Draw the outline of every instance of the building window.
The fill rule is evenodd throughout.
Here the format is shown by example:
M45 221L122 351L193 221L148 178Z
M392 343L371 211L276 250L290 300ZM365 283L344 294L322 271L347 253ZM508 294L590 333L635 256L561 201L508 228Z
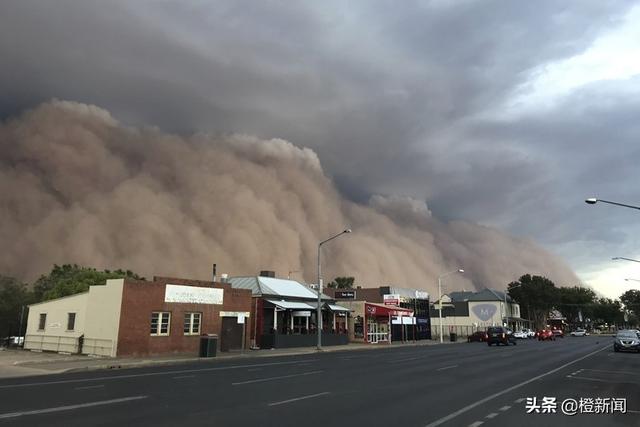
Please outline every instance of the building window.
M184 313L184 326L183 330L185 335L195 335L200 333L201 317L201 313Z
M39 321L38 330L40 331L44 331L45 329L47 313L41 313L39 317Z
M170 325L170 312L153 312L151 318L151 329L150 334L154 336L164 336L169 335Z
M76 313L68 313L67 330L68 331L73 331L75 328Z

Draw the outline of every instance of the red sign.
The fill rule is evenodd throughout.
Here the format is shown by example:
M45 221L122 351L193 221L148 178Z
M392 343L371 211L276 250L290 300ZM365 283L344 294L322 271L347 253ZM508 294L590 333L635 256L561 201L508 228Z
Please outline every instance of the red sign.
M381 305L366 303L365 306L365 310L367 314L375 316L413 316L413 311L406 309L402 309L397 307L393 307Z

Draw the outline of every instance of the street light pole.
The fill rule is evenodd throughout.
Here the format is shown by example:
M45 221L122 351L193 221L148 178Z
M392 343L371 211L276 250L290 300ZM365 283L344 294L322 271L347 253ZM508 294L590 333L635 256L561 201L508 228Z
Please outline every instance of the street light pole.
M321 335L322 322L321 301L322 289L321 266L321 246L326 243L344 234L351 233L351 229L346 229L341 232L323 241L318 244L317 263L317 277L318 281L317 298L316 323L317 346L317 350L322 350Z
M592 197L593 198L587 198L584 203L591 204L595 204L599 202L615 205L629 208L634 209L640 210L639 206L630 205L616 202L610 201L605 200Z
M632 259L633 258L619 257L613 257L612 260L624 260L629 261L636 262L640 263L640 260Z
M464 269L456 269L458 270L451 271L438 276L438 286L439 300L438 298L439 306L439 327L440 343L443 343L443 335L442 312L442 285L441 287L442 278L455 273L464 273Z

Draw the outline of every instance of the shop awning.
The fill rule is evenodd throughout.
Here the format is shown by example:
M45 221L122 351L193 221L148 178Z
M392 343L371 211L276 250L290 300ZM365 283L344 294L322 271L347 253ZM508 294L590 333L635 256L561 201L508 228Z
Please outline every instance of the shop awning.
M271 300L267 299L266 301L282 309L295 310L314 310L314 307L306 303L302 302L287 301L277 300Z
M406 309L394 306L387 306L379 304L373 303L365 303L365 314L369 316L413 316L413 310Z
M332 311L335 312L348 312L352 311L350 309L339 305L333 304L327 304L328 308Z

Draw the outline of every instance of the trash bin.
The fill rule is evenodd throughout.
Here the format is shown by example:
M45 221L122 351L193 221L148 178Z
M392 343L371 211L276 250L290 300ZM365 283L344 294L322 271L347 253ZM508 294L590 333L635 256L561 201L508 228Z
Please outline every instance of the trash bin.
M199 357L215 357L216 355L218 336L215 334L208 334L210 335L201 336L200 341L200 346Z
M455 342L457 339L457 334L452 332L451 334L450 332L450 340L451 342Z

